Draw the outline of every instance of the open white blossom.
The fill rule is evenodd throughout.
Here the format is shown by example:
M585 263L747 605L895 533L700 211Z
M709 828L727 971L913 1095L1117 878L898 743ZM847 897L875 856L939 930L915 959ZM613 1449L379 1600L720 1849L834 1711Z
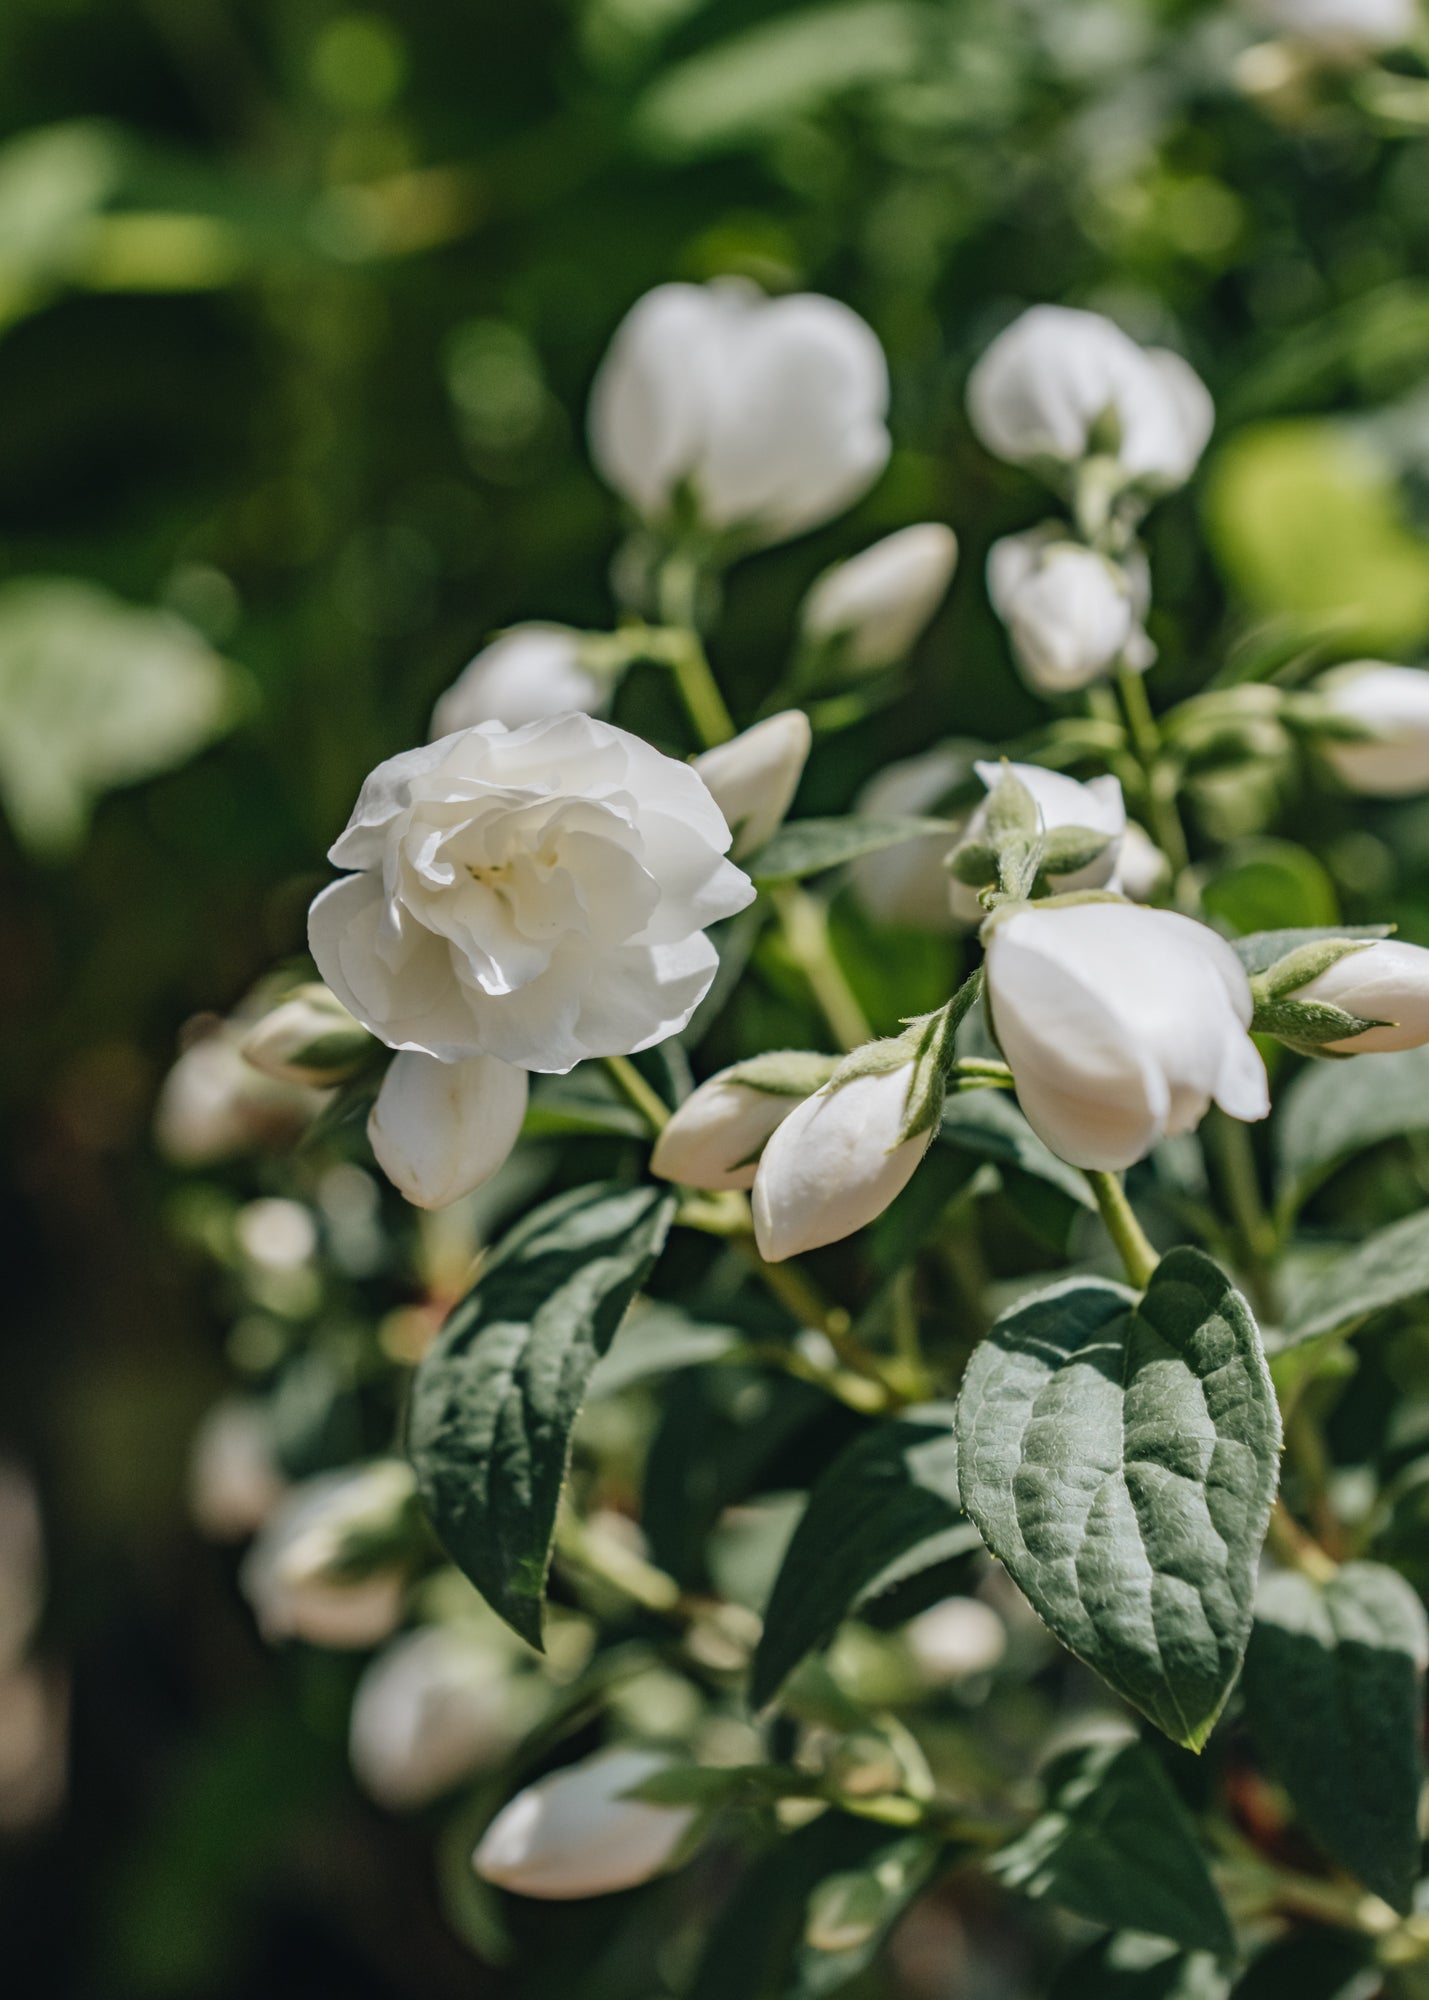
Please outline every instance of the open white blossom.
M889 397L887 366L876 335L849 307L813 293L769 299L744 282L725 280L708 285L663 284L637 302L620 326L593 384L589 420L592 455L602 476L649 521L664 521L686 494L707 530L733 531L760 543L782 540L828 520L853 504L882 472L891 447L885 421Z
M736 737L701 754L692 763L728 823L733 835L731 855L736 860L757 851L782 823L794 799L812 743L812 729L804 711L793 709L768 717Z
M850 869L853 889L865 911L878 921L937 931L954 929L945 859L960 834L958 825L951 822L947 833L920 837L859 858ZM939 817L947 795L971 776L973 751L964 742L948 741L912 757L888 764L863 787L855 801L855 812L872 817Z
M569 715L509 730L484 724L387 760L366 781L347 829L329 852L335 866L357 870L323 891L311 907L308 939L320 971L349 1010L386 1044L453 1062L484 1053L529 1070L564 1073L586 1057L632 1053L680 1031L709 987L718 960L704 927L743 908L755 895L747 876L725 859L730 831L699 775L630 734L589 716Z
M1289 996L1296 1001L1323 1001L1363 1020L1382 1023L1359 1034L1321 1045L1330 1051L1348 1054L1386 1053L1419 1047L1429 1042L1429 950L1395 939L1381 939L1348 953Z
M650 1804L624 1796L667 1766L668 1760L658 1753L630 1748L610 1748L526 1787L498 1813L476 1849L472 1864L482 1879L529 1897L564 1900L610 1893L640 1884L665 1869L677 1854L695 1818L694 1810Z
M1056 894L1116 885L1115 879L1127 822L1121 784L1113 775L1101 775L1084 783L1038 766L980 761L974 767L988 794L967 822L964 839L977 840L985 828L991 794L1006 774L1021 782L1032 797L1044 834L1072 827L1106 836L1106 845L1093 862L1069 875L1048 877ZM977 889L947 876L954 914L964 923L977 923L984 915Z
M1406 45L1416 37L1422 21L1418 0L1254 0L1255 11L1270 25L1321 53L1340 60L1351 60Z
M1345 787L1367 796L1404 797L1429 789L1429 670L1361 660L1336 669L1319 682L1318 691L1337 714L1374 732L1373 737L1358 741L1323 741L1323 754Z
M854 670L874 670L895 664L909 653L941 604L956 569L959 545L951 527L931 522L907 526L825 571L810 588L800 611L803 636L816 644L843 643L845 665Z
M508 628L478 653L437 702L433 711L430 735L434 739L487 722L499 722L513 729L527 723L570 712L601 713L610 701L612 681L591 671L582 661L583 634L559 624L531 622Z
M1234 1118L1253 1121L1269 1113L1268 1087L1263 1062L1248 1032L1254 1008L1248 980L1233 949L1210 928L1174 913L1117 901L1058 906L1012 906L992 924L987 943L987 998L995 1033L1013 1073L1020 1106L1036 1132L1061 1158L1084 1168L1120 1170L1145 1156L1160 1139L1194 1129L1213 1100Z
M502 1758L519 1734L521 1703L512 1700L509 1663L461 1627L435 1624L394 1638L366 1667L356 1691L350 1720L349 1753L355 1775L372 1798L393 1811L423 1806Z
M1030 685L1044 695L1075 692L1110 674L1121 663L1142 672L1156 657L1141 621L1149 604L1149 572L1140 551L1121 564L1072 539L1057 522L997 541L989 552L987 576L990 601L1008 629L1019 666Z
M398 1460L386 1460L310 1478L293 1487L265 1523L241 1567L239 1583L252 1604L265 1637L271 1640L293 1637L330 1648L366 1648L388 1637L400 1621L410 1572L394 1544L415 1487L410 1468Z
M1042 304L1024 313L994 341L971 372L967 403L974 428L987 449L1010 463L1070 467L1095 454L1116 460L1126 480L1156 492L1174 489L1188 481L1211 435L1215 411L1208 391L1188 363L1170 350L1142 348L1113 322L1094 312Z
M778 1127L763 1150L755 1180L752 1203L757 1247L763 1259L773 1264L853 1234L882 1213L910 1181L934 1136L933 1127L903 1139L914 1067L909 1064L856 1077L835 1087L828 1085L803 1102Z
M516 1144L526 1112L529 1086L527 1072L484 1054L449 1063L415 1051L397 1054L387 1071L368 1120L368 1135L375 1157L389 1179L413 1205L429 1209L444 1208L479 1187L499 1170Z

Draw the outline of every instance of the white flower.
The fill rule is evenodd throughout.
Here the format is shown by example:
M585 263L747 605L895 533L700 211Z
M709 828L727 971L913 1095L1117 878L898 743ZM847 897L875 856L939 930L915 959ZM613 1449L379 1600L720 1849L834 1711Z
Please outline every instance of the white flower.
M1040 1138L1069 1163L1086 1168L1121 1170L1143 1157L1158 1141L1195 1128L1213 1099L1232 1116L1249 1121L1267 1115L1269 1104L1265 1069L1248 1031L1254 1008L1247 977L1231 947L1209 928L1172 912L1107 901L1058 907L1015 906L993 923L987 943L987 997L995 1034L1012 1069L1020 1106Z
M989 796L977 808L967 823L964 839L971 841L980 837L986 825L991 794L1006 774L1021 782L1033 799L1044 834L1067 828L1079 828L1107 836L1107 845L1093 862L1069 875L1048 877L1051 886L1057 894L1103 887L1114 880L1127 823L1122 790L1116 777L1104 774L1084 783L1038 766L980 761L974 767ZM947 876L954 914L965 923L978 923L984 915L977 889Z
M314 981L300 986L251 1026L240 1043L243 1056L259 1072L283 1082L319 1087L343 1081L357 1071L373 1047L370 1037L326 987Z
M854 670L872 670L896 664L910 651L942 602L957 566L958 544L952 529L940 523L922 523L899 530L822 573L805 596L800 615L804 636L817 644L843 643L845 663Z
M320 971L345 1005L384 1043L452 1062L484 1053L529 1070L564 1073L586 1057L632 1053L680 1031L711 984L718 958L703 928L747 905L755 893L747 877L724 858L730 832L698 774L624 731L582 714L506 729L484 724L392 758L369 776L345 832L329 852L334 865L358 870L319 894L310 913L309 942Z
M1285 33L1334 58L1347 59L1399 47L1415 40L1422 20L1417 0L1257 0L1257 11L1265 19Z
M1171 870L1168 858L1138 823L1129 820L1122 835L1115 869L1106 886L1139 903L1152 902L1168 883Z
M912 1619L904 1629L904 1641L921 1673L931 1686L950 1685L994 1671L1006 1653L1007 1633L1002 1620L992 1608L974 1597L952 1597L932 1606Z
M264 1636L271 1640L294 1637L329 1648L366 1648L388 1637L400 1621L408 1580L407 1564L400 1551L400 1534L415 1487L410 1467L393 1459L309 1478L293 1488L267 1520L242 1565L239 1581L254 1609Z
M1366 796L1403 797L1429 789L1429 670L1362 660L1337 669L1318 683L1318 691L1336 713L1375 732L1374 740L1322 743L1323 753L1343 784Z
M754 1182L753 1211L757 1247L763 1260L772 1264L849 1236L881 1214L908 1183L932 1141L933 1127L903 1139L914 1069L912 1063L861 1075L837 1086L827 1085L800 1105L783 1121L765 1146Z
M1127 569L1083 544L1066 539L1057 524L998 540L989 552L987 572L989 596L998 615L1008 627L1017 661L1029 683L1042 694L1060 694L1079 690L1111 673L1120 662L1144 669L1155 655L1139 623L1137 593Z
M954 928L945 858L958 837L958 829L951 825L948 833L921 837L860 858L850 869L854 891L866 912L878 921L944 931ZM866 784L855 801L854 811L869 817L908 817L937 816L948 794L970 777L972 766L968 747L951 740L910 758L891 763Z
M620 1748L605 1750L529 1786L509 1802L491 1823L473 1855L473 1867L486 1881L527 1896L563 1900L609 1893L640 1884L665 1869L676 1855L695 1819L694 1810L649 1804L623 1796L666 1767L669 1760L653 1752Z
M768 717L736 737L705 752L693 760L693 767L703 781L732 831L731 857L736 860L757 851L782 823L796 793L812 743L812 731L806 714L797 708Z
M238 1541L256 1532L283 1498L288 1486L277 1461L270 1420L264 1405L256 1399L225 1397L208 1411L195 1433L190 1450L188 1484L190 1514L202 1534L216 1541Z
M1296 1002L1320 1000L1364 1020L1386 1023L1360 1034L1321 1045L1331 1051L1352 1054L1401 1051L1429 1044L1429 950L1393 939L1375 941L1350 952L1288 996Z
M532 622L510 627L479 652L437 702L432 715L430 735L434 739L486 722L499 722L512 729L531 722L571 712L601 713L609 701L612 682L591 671L582 658L584 634L559 624Z
M650 1160L651 1171L671 1181L702 1190L749 1189L754 1183L759 1156L770 1135L830 1074L835 1061L798 1052L778 1052L735 1065L712 1076L678 1107L656 1141Z
M519 1733L519 1705L512 1701L506 1661L457 1626L434 1625L399 1636L367 1664L356 1691L350 1720L349 1753L354 1773L371 1797L393 1811L422 1806L502 1758Z
M847 306L822 296L798 295L769 300L744 283L726 281L706 286L666 283L641 298L622 323L594 381L590 409L590 449L602 477L648 520L665 520L687 491L704 527L772 542L800 533L846 510L875 481L889 457L887 365L876 336Z
M183 1050L165 1079L155 1107L154 1136L159 1150L176 1165L194 1167L209 1165L246 1151L286 1143L300 1132L326 1101L321 1093L263 1076L244 1059L241 1035L231 1023L218 1023Z
M1111 321L1095 313L1044 304L1027 311L994 341L971 373L967 402L974 430L992 453L1012 463L1074 466L1092 454L1115 458L1127 480L1156 491L1178 488L1191 476L1212 431L1215 409L1203 384L1184 359L1167 350L1142 348Z
M407 1051L393 1057L368 1119L368 1136L379 1166L410 1203L429 1210L449 1206L491 1178L505 1162L516 1143L527 1110L528 1073L485 1054L447 1063L422 1053Z

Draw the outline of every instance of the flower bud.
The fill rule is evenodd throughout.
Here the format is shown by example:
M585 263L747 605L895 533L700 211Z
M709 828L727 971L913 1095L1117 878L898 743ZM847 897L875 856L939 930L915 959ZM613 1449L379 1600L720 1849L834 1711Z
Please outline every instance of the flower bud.
M398 1460L381 1460L356 1468L320 1475L296 1485L266 1523L240 1569L240 1583L254 1609L265 1637L271 1640L293 1637L331 1648L366 1648L386 1638L400 1622L408 1579L407 1542L416 1485L410 1467Z
M767 718L736 737L694 758L693 764L734 835L729 856L736 861L756 851L781 826L797 790L812 743L812 731L805 712L794 709Z
M481 1878L522 1895L562 1901L610 1893L638 1885L664 1870L675 1858L696 1818L693 1809L649 1804L624 1796L666 1767L668 1760L653 1751L612 1747L535 1783L516 1795L493 1820L475 1851L472 1864Z
M1038 766L980 761L974 767L988 794L969 820L958 852L977 851L985 847L992 798L999 784L1010 775L1030 794L1043 838L1059 834L1076 846L1075 831L1088 835L1081 851L1091 857L1065 874L1047 872L1052 889L1060 893L1105 886L1116 873L1127 822L1121 786L1115 776L1103 775L1084 783ZM949 886L953 913L964 923L977 923L984 914L977 887L954 875ZM1055 858L1058 845L1049 843L1048 854ZM995 871L985 875L986 884L995 881Z
M520 1733L519 1702L513 1702L508 1663L460 1627L439 1625L424 1627L396 1638L368 1664L358 1685L351 1714L349 1749L354 1774L372 1798L392 1811L418 1808L502 1759Z
M836 1066L835 1058L790 1051L772 1053L726 1068L702 1084L678 1107L656 1141L649 1161L653 1173L688 1187L711 1191L752 1188L760 1155L770 1135L804 1100L826 1082Z
M1020 1107L1038 1135L1059 1156L1082 1168L1120 1170L1143 1158L1161 1139L1194 1129L1214 1099L1230 1116L1250 1121L1268 1115L1269 1103L1265 1067L1248 1033L1254 1008L1248 978L1232 948L1209 928L1177 914L1115 901L1055 906L1011 906L994 917L987 936L986 993L992 1026L1013 1074Z
M280 1081L320 1087L344 1081L356 1072L378 1045L324 985L312 982L299 987L246 1031L241 1046L243 1056L257 1070Z
M1354 1054L1401 1051L1429 1044L1429 950L1391 938L1355 946L1293 992L1292 999L1300 1003L1320 1003L1376 1025L1342 1038L1320 1042L1320 1048L1331 1053Z
M803 636L816 646L839 647L844 664L854 671L871 671L894 665L909 653L941 604L956 567L959 546L952 530L941 523L922 523L897 531L823 573L809 590L800 612Z
M1168 886L1172 867L1168 858L1138 823L1128 820L1120 841L1114 870L1106 886L1137 903L1151 903Z
M1350 62L1407 45L1417 38L1422 19L1417 0L1255 0L1256 12L1271 25L1333 62Z
M1210 436L1215 413L1207 390L1187 363L1169 350L1143 349L1110 320L1091 312L1042 304L1024 313L995 340L972 371L966 398L973 427L988 450L1011 463L1070 468L1096 454L1113 461L1124 479L1156 492L1174 489L1189 479Z
M411 1204L430 1209L446 1207L474 1190L497 1173L515 1146L527 1108L528 1073L485 1054L446 1064L420 1051L398 1053L388 1068L368 1122L368 1135L379 1166Z
M924 1680L931 1686L949 1686L994 1671L1004 1658L1007 1642L1006 1628L994 1609L973 1597L952 1597L934 1605L912 1619L904 1629L904 1641Z
M278 1464L267 1407L255 1398L225 1397L207 1412L194 1436L190 1452L188 1482L190 1513L200 1532L216 1542L238 1541L256 1533L286 1494L287 1483Z
M1429 670L1365 661L1337 669L1319 682L1317 690L1333 713L1365 733L1365 741L1324 740L1321 746L1324 756L1347 789L1372 797L1404 797L1429 789Z
M909 1036L854 1052L820 1091L800 1104L780 1125L764 1149L754 1183L752 1212L760 1257L771 1264L847 1237L877 1217L906 1186L930 1145L938 1118L925 1123L916 1100L923 1069ZM904 1061L890 1061L901 1045L909 1050Z
M517 625L502 633L476 655L434 706L429 736L434 740L480 723L500 722L510 729L568 712L602 713L610 700L612 681L591 670L584 656L585 635L562 625L532 622Z
M1110 674L1119 663L1149 665L1153 655L1140 627L1132 581L1124 568L1084 544L1060 538L1055 526L1005 538L993 545L988 561L988 590L993 606L1008 628L1016 658L1026 680L1038 692L1051 695L1079 690Z
M326 1100L318 1092L263 1075L246 1061L234 1025L220 1022L183 1050L163 1082L154 1111L154 1139L160 1151L175 1165L192 1168L210 1165L248 1151L287 1143L309 1123Z
M902 924L927 930L946 931L953 927L945 859L957 835L951 827L948 833L902 843L856 860L850 870L853 890L867 914L878 922ZM872 817L918 817L938 814L946 798L971 777L974 749L951 740L916 756L889 764L865 785L855 801L855 812Z

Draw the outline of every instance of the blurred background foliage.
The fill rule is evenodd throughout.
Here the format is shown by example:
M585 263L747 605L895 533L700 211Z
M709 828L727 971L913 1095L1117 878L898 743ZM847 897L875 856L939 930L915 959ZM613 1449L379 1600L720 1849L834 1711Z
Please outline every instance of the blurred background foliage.
M740 720L758 708L803 588L826 562L911 519L949 519L964 540L961 582L918 655L916 695L818 747L800 809L840 810L873 769L944 734L1016 736L1039 712L1013 675L979 580L988 542L1037 518L1031 483L981 454L961 413L967 367L1014 310L1041 298L1091 305L1183 348L1217 396L1221 429L1197 488L1158 510L1151 534L1160 699L1190 690L1250 645L1415 657L1429 631L1429 137L1413 76L1324 77L1253 95L1235 81L1247 15L1191 0L520 0L419 0L356 10L336 0L7 0L0 12L0 1020L4 1046L8 1307L0 1448L37 1471L53 1574L42 1647L70 1686L70 1770L64 1806L8 1837L0 1917L19 1992L120 1995L515 1993L477 1970L440 1913L424 1840L360 1804L345 1771L346 1664L300 1659L280 1691L223 1566L186 1526L182 1466L192 1423L223 1381L223 1333L201 1275L164 1230L172 1191L146 1143L154 1092L187 1016L234 1004L271 960L302 950L302 914L359 780L377 759L422 738L431 701L490 632L523 616L602 625L619 519L584 458L581 411L596 360L628 304L660 279L734 273L845 297L879 332L895 378L893 465L855 514L733 573L717 663ZM1317 806L1306 849L1262 837L1274 801L1206 785L1202 826L1240 842L1206 902L1236 928L1386 916L1429 943L1429 807ZM691 747L665 686L637 671L617 712L676 751ZM865 919L840 906L839 934L880 1028L890 1020ZM567 1912L536 1911L560 1978ZM634 1991L616 1955L599 1993Z

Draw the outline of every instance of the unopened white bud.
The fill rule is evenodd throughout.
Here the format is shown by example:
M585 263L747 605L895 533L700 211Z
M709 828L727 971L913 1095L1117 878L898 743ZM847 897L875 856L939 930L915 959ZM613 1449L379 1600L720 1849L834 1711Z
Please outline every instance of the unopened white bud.
M1079 690L1110 674L1118 664L1134 660L1149 665L1130 578L1122 567L1084 544L1060 538L1056 527L1005 538L994 545L988 559L988 588L994 608L1007 626L1018 663L1027 681L1042 694L1059 694Z
M958 835L955 826L947 834L921 837L860 858L851 867L852 884L860 904L874 920L942 932L953 928L944 860ZM918 755L889 764L867 783L855 801L855 812L870 817L917 817L938 815L948 794L971 776L973 750L950 741Z
M855 670L874 670L896 664L908 654L941 604L957 565L958 545L954 531L940 523L922 523L897 531L823 573L809 590L800 612L804 637L816 644L840 644L846 666Z
M184 1049L166 1077L155 1106L154 1137L159 1150L177 1166L204 1167L244 1152L288 1142L310 1122L326 1099L319 1092L263 1075L245 1060L236 1029L224 1022Z
M806 713L796 709L773 715L694 759L694 767L718 806L733 834L730 856L735 861L755 852L780 827L794 799L812 743L812 732Z
M996 1612L977 1598L953 1597L934 1605L911 1620L904 1630L904 1640L922 1676L931 1685L952 1685L994 1671L1004 1658L1007 1642L1006 1628Z
M1127 823L1122 789L1116 777L1104 774L1084 783L1038 766L979 761L974 769L989 793L969 819L963 838L970 844L979 840L986 830L991 794L1007 774L1025 786L1037 810L1039 826L1044 836L1066 829L1081 829L1105 839L1101 851L1083 866L1068 874L1049 873L1049 884L1057 894L1106 886L1116 874ZM953 912L964 923L977 923L983 915L977 887L952 878L950 888Z
M190 1514L201 1533L217 1542L238 1541L255 1533L270 1516L288 1489L276 1457L270 1417L259 1400L229 1396L210 1408L196 1431L190 1451L188 1483Z
M1115 869L1107 885L1137 903L1152 902L1167 886L1171 873L1171 865L1167 857L1138 823L1128 820L1120 842Z
M1406 45L1417 37L1422 19L1417 0L1254 0L1255 11L1267 22L1332 61L1351 61Z
M835 1066L834 1059L792 1051L776 1052L725 1069L703 1083L675 1111L657 1139L650 1161L652 1172L667 1180L702 1190L747 1189L753 1185L760 1154L771 1134L805 1099L825 1083Z
M500 722L510 729L569 712L603 713L612 692L611 678L594 673L584 658L584 634L562 625L532 622L510 627L479 652L438 701L433 711L430 734L433 740L482 723Z
M459 1626L428 1626L396 1638L368 1664L357 1687L351 1717L349 1747L353 1771L369 1795L390 1810L408 1810L425 1804L498 1761L511 1748L519 1730L518 1705L511 1699L508 1664Z
M411 1204L430 1209L448 1206L484 1183L505 1163L517 1141L527 1108L528 1073L485 1054L446 1064L420 1051L399 1052L389 1067L368 1121L368 1134L378 1164Z
M624 1796L666 1767L668 1760L652 1751L620 1748L605 1750L524 1789L497 1814L475 1851L472 1865L483 1879L524 1896L564 1901L609 1893L638 1885L661 1872L675 1859L695 1818L693 1809L649 1804Z
M774 1263L849 1236L881 1214L908 1183L931 1143L933 1127L905 1139L916 1066L912 1062L858 1076L845 1083L827 1085L797 1108L779 1127L764 1149L754 1184L753 1213L757 1246L764 1261Z
M1333 712L1373 734L1365 741L1323 741L1323 754L1346 788L1368 796L1403 797L1429 790L1429 670L1371 662L1355 662L1321 679L1317 690Z
M1401 1051L1429 1044L1429 950L1393 939L1374 941L1347 953L1291 995L1296 1002L1324 1002L1364 1021L1383 1023L1361 1033L1320 1045L1331 1052L1354 1054Z
M259 1071L278 1080L301 1085L321 1086L339 1083L355 1073L375 1047L374 1040L321 982L300 986L249 1029L240 1045L245 1059Z
M366 1648L389 1636L401 1619L408 1578L405 1536L416 1484L410 1468L399 1460L382 1460L354 1469L319 1475L294 1487L264 1525L240 1570L240 1584L253 1606L264 1636L272 1640L293 1637L330 1648Z

